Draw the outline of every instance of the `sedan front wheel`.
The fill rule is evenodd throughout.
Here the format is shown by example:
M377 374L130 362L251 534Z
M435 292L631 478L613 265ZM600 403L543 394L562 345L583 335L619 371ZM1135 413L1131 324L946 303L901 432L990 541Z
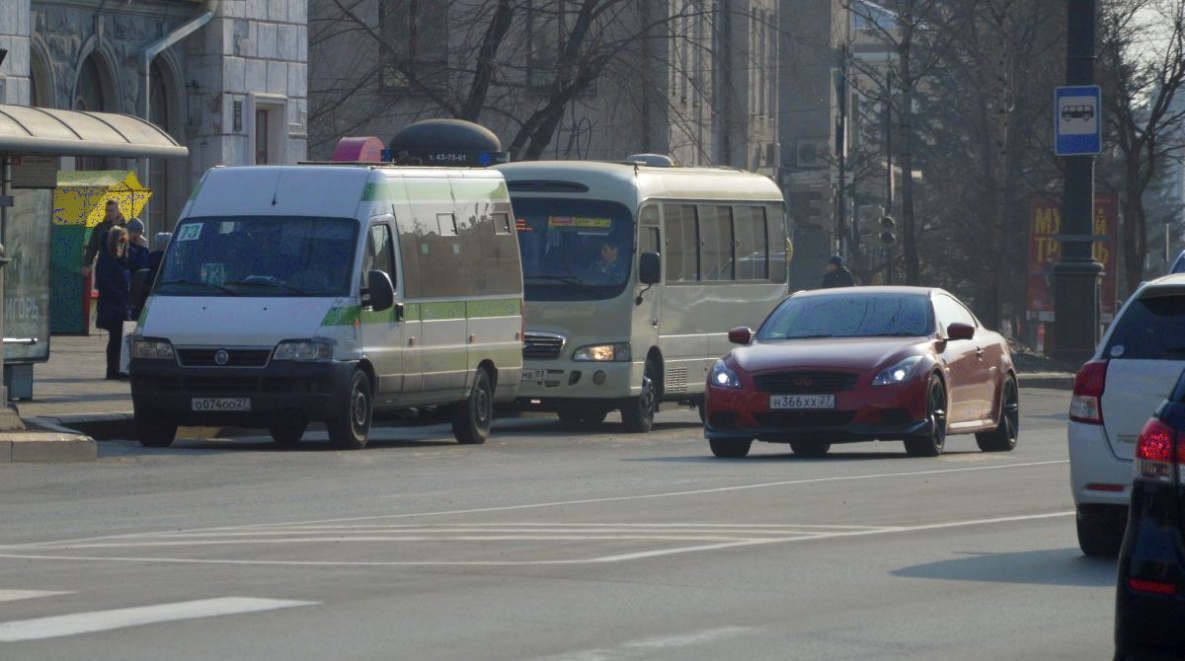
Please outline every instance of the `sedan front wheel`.
M929 385L927 389L927 428L923 434L905 440L905 447L908 455L915 456L935 457L941 455L944 449L947 426L947 400L946 391L940 378L936 375L931 375Z

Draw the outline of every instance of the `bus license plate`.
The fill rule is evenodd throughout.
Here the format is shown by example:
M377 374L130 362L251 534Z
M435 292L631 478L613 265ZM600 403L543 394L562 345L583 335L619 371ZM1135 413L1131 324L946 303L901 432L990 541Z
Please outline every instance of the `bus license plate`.
M831 394L817 394L813 395L770 395L770 408L783 410L788 409L835 409L835 396Z
M522 381L537 381L544 380L547 375L547 370L541 369L528 370L525 368L522 372Z
M251 411L250 399L246 397L241 397L237 398L192 398L192 411L212 412L233 411Z

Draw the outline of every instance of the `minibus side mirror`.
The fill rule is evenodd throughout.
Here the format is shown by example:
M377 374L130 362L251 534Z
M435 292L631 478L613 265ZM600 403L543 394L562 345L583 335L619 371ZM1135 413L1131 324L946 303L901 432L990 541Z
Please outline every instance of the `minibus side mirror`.
M369 305L374 312L386 311L394 306L394 288L389 276L385 272L378 270L370 270L367 275L367 289L365 293L369 295Z
M653 252L645 252L640 255L639 274L639 279L642 284L649 285L653 285L659 283L661 279L661 259L659 253Z
M147 298L152 284L150 279L152 272L150 269L144 268L139 270L133 275L130 288L130 300L134 309L142 309Z

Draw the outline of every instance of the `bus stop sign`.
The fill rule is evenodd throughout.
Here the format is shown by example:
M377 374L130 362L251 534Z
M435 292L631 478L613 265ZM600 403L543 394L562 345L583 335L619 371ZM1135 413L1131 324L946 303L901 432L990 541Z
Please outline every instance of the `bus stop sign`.
M1055 88L1055 119L1056 155L1061 156L1094 155L1101 153L1101 92L1099 86L1067 86Z

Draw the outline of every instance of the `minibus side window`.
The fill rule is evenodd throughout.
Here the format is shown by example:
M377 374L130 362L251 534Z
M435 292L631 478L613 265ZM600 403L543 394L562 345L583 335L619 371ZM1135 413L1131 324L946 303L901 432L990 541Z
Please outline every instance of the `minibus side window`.
M397 283L395 265L393 253L393 243L389 226L385 224L379 224L371 227L366 254L364 260L363 274L367 273L371 270L379 270L388 274L391 279L393 285Z

